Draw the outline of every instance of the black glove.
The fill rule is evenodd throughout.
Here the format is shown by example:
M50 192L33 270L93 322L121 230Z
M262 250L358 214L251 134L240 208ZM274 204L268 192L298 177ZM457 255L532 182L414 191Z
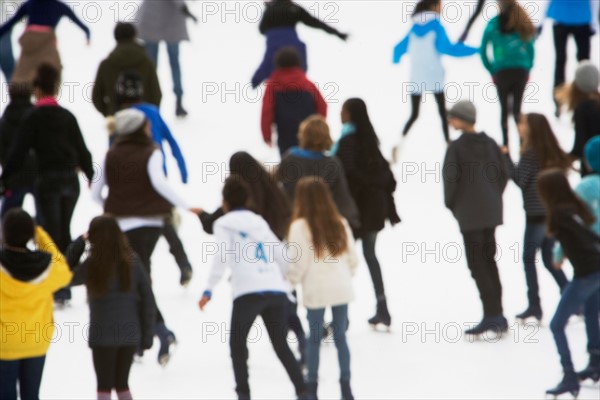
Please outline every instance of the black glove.
M184 4L182 8L182 11L185 16L191 19L195 23L199 22L198 21L197 17L190 12L188 7Z
M337 35L339 38L345 41L348 39L349 35L350 34L343 33L339 33L338 31Z

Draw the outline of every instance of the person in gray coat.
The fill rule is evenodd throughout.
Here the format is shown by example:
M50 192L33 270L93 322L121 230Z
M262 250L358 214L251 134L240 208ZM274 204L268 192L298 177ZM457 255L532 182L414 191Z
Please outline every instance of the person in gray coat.
M327 155L326 151L332 147L332 140L329 132L329 128L324 118L319 115L313 115L302 122L299 131L299 147L293 147L284 155L276 172L276 178L282 185L291 203L295 200L295 186L301 178L308 176L321 177L330 188L334 201L340 213L349 223L354 230L359 229L361 224L359 210L351 194L342 162L336 157Z
M159 45L162 40L166 43L173 81L173 90L176 96L176 115L182 117L187 115L187 111L183 107L182 103L183 91L179 58L179 42L189 40L186 22L188 17L196 23L197 19L189 10L184 0L144 0L141 5L138 16L138 24L139 36L145 43L145 47L153 63L157 67L158 59Z
M470 102L461 100L449 112L449 123L455 129L464 131L462 135L448 146L443 168L445 204L452 212L458 222L464 239L467 264L476 283L483 304L484 316L480 323L464 333L472 335L479 335L489 331L494 331L500 334L507 331L508 325L502 309L502 289L495 257L496 251L495 228L503 223L503 207L502 196L508 180L508 175L501 151L496 142L484 133L479 133L475 130L476 114L475 106Z

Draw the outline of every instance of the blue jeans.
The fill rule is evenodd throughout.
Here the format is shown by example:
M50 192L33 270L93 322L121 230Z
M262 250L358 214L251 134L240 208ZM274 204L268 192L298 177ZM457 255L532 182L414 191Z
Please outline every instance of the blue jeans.
M179 59L179 42L166 42L167 50L170 64L173 83L173 91L179 100L183 95L180 64ZM146 42L145 47L148 55L156 67L158 64L159 42Z
M539 288L536 267L537 263L536 256L538 249L541 251L542 261L545 267L551 274L562 291L568 283L566 276L562 270L558 270L553 267L552 252L555 240L546 236L546 226L542 223L533 223L527 222L525 229L523 257L528 293L529 307L540 308Z
M15 61L12 48L11 33L12 32L8 32L0 38L0 69L4 75L7 83L11 80L15 66Z
M564 291L550 326L560 357L562 366L565 371L571 371L574 369L565 332L565 327L570 317L579 311L582 305L584 305L585 321L588 340L588 351L596 353L600 351L600 324L599 320L600 306L600 271L583 278L574 278L567 286Z
M30 358L8 361L0 360L0 399L5 400L17 400L17 382L19 386L20 399L25 400L35 400L39 399L39 392L45 361L45 356Z
M320 309L307 309L307 318L309 323L310 335L307 344L306 355L308 371L307 382L314 383L318 382L318 374L320 354L320 344L322 339L325 308ZM348 323L348 305L341 305L332 307L333 318L332 323L334 341L337 349L340 374L340 380L350 381L350 353L346 338L346 331Z

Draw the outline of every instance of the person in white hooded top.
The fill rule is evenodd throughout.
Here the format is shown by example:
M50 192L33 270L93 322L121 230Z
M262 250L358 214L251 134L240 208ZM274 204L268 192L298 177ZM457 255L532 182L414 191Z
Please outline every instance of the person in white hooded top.
M286 249L263 218L247 209L250 191L246 183L238 176L232 175L226 181L222 191L224 215L215 222L213 230L217 251L207 285L199 304L200 310L204 309L212 297L213 290L225 274L227 267L231 268L231 281L234 300L231 321L230 349L236 383L236 393L240 400L250 399L250 389L248 381L248 360L247 337L257 317L261 315L274 349L295 387L298 398L304 398L305 384L300 367L287 342L288 303L287 298L291 288L284 276L284 270L287 266L286 258Z
M291 260L287 275L292 284L301 284L303 302L307 310L310 334L307 344L306 355L308 371L307 390L310 399L317 399L317 393L320 343L322 338L325 307L331 307L333 316L333 335L338 354L342 400L353 400L350 384L350 354L346 338L346 332L348 325L348 303L353 300L352 277L355 273L358 262L351 229L348 223L338 212L327 185L322 180L312 177L305 177L298 182L295 193L294 211L287 241L299 250L299 255Z

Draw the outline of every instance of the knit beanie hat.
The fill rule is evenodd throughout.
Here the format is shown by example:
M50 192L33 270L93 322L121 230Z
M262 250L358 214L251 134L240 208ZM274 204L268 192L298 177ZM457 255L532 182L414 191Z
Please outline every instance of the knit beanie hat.
M600 173L600 135L597 135L588 140L585 146L584 151L584 157L588 165L589 165L593 172Z
M583 60L578 66L576 71L574 84L584 93L588 93L597 92L600 81L600 74L597 66L588 60Z
M115 134L120 135L127 135L137 131L145 124L146 118L144 113L136 109L126 109L121 111L120 111L115 114Z
M477 112L475 107L473 103L467 100L463 100L456 103L448 112L448 116L459 119L469 123L475 124L477 119Z

